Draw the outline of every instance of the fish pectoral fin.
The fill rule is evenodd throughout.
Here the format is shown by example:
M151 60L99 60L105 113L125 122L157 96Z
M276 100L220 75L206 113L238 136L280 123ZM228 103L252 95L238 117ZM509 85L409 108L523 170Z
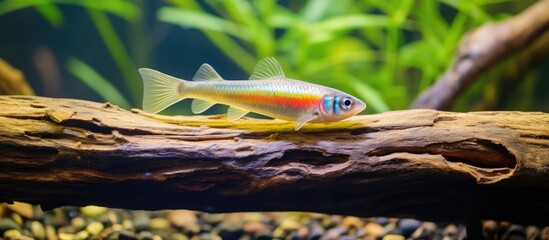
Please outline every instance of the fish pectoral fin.
M230 106L227 112L227 119L230 121L235 121L241 118L245 115L251 111L249 111L237 108Z
M258 62L254 69L252 74L249 79L259 80L264 79L281 79L281 80L285 79L285 75L280 64L275 58L271 57L267 57Z
M191 108L193 113L196 114L202 113L214 105L215 103L210 102L205 100L198 99L194 99L191 104Z
M194 76L192 80L195 81L223 81L224 79L216 72L212 66L206 63L205 63L201 65L201 66L197 71Z
M295 131L299 130L304 124L317 118L319 116L316 114L313 114L309 115L305 115L300 117L296 120Z

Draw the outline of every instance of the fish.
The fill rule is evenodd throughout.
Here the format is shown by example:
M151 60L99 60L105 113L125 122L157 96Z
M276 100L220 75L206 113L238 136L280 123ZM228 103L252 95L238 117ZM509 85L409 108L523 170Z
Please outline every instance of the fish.
M359 99L336 89L303 81L292 79L286 77L279 62L274 57L266 57L258 62L248 80L225 80L207 63L202 64L191 81L177 78L149 68L139 68L138 71L142 77L144 86L143 103L143 111L150 113L157 113L177 102L192 97L191 109L194 114L200 114L216 104L230 105L227 112L227 120L236 121L250 112L258 113L270 117L295 122L295 131L299 130L306 122L316 123L340 121L360 113L366 108L366 104Z

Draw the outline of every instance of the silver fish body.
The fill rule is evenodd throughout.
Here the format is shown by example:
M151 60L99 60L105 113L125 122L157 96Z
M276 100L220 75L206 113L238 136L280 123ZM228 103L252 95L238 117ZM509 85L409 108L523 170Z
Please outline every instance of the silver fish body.
M178 101L187 98L194 98L192 105L192 113L201 113L217 103L225 104L230 106L227 115L228 120L237 120L249 112L254 112L280 119L296 122L296 131L307 122L328 122L342 120L358 113L365 109L366 104L352 96L336 89L292 79L286 78L278 62L272 58L267 58L259 62L249 80L237 80L225 81L209 64L204 64L200 67L192 81L188 81L169 76L151 69L139 69L144 82L144 92L143 107L145 111L156 113Z

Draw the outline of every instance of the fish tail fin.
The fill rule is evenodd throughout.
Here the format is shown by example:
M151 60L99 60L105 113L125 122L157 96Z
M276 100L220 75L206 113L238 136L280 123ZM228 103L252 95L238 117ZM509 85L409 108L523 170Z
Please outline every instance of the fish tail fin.
M143 102L143 111L151 113L157 113L183 99L182 94L185 88L185 81L165 74L152 69L144 68L137 69L138 70L143 80L144 87Z

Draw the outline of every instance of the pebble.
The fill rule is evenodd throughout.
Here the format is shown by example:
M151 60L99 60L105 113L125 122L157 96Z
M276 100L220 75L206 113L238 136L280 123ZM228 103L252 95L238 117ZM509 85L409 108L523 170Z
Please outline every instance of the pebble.
M9 230L8 230L3 233L3 237L8 240L16 239L20 237L22 235L20 231L21 230L15 229L11 229Z
M50 225L56 228L57 228L68 225L68 221L66 215L66 214L61 208L57 208L53 210L53 214L49 214L44 217L44 224L46 225Z
M46 234L46 230L42 223L37 221L32 221L31 226L30 225L31 232L34 237L39 240L43 240L46 239L47 235Z
M524 227L523 226L515 225L511 225L507 230L503 236L503 239L508 239L519 240L526 239L526 232Z
M153 238L153 240L163 240L163 238L159 235L154 235Z
M111 227L111 228L114 232L118 232L124 230L124 227L120 224L113 224Z
M115 224L120 223L120 218L119 214L113 211L109 211L107 215L107 218L110 224Z
M58 231L58 232L69 233L73 234L76 233L76 229L75 231L74 227L70 226L63 226L59 228Z
M87 217L97 217L102 215L109 210L105 207L90 205L89 206L81 207L80 210L83 215Z
M363 230L365 229L356 229L356 233L354 233L354 237L355 235L356 237L361 239L365 237L366 235L365 231Z
M248 222L243 224L243 230L245 233L254 234L258 232L264 231L268 230L268 228L264 223L260 222Z
M203 233L199 235L199 239L202 240L221 240L226 239L221 236L215 234L207 233ZM229 239L234 239L232 238L226 238Z
M401 235L393 234L389 234L385 235L382 239L383 240L405 240L405 237Z
M367 236L371 236L376 237L381 236L385 231L384 227L377 223L373 222L370 222L365 225L364 230Z
M68 233L59 233L59 235L58 235L60 240L75 240L75 238L76 238L74 234Z
M263 220L265 215L261 213L253 212L255 213L244 213L242 217L242 220L247 223L248 222L262 222Z
M84 218L80 217L76 217L72 219L71 220L71 226L74 227L75 231L79 231L83 229L86 225L86 220Z
M173 233L170 237L172 238L170 239L177 240L189 240L189 238L185 235L181 233ZM124 239L125 240L130 240L131 239ZM124 240L122 239L120 239L120 240ZM131 240L134 240L132 238Z
M304 226L303 226L298 229L297 228L296 235L301 239L306 239L309 235L310 231L308 230L310 229Z
M188 234L193 235L195 235L201 232L201 228L200 225L196 224L192 225L191 225L185 228L185 232Z
M357 237L350 235L344 235L340 237L339 240L356 240L357 238Z
M155 235L151 232L147 231L141 231L138 236L138 239L143 240L153 240L154 236Z
M301 240L301 239L295 231L292 231L292 233L291 231L285 239L292 240Z
M319 240L324 233L325 231L323 227L317 221L313 221L310 225L310 229L309 238L311 240Z
M242 229L242 224L239 222L221 222L212 232L216 233L223 239L237 239L241 237L244 233Z
M215 214L205 213L201 215L201 219L205 222L212 225L216 225L221 222L222 222L224 217L223 214ZM186 218L188 218L191 220L197 221L197 217L195 213L191 211L185 210L175 210L178 211L182 211L186 212L187 216ZM175 224L173 221L171 222Z
M324 228L329 229L327 228L332 228L338 225L342 220L342 216L334 215L327 215L322 219L321 223Z
M431 222L424 222L420 224L420 225L412 234L410 237L413 239L433 239L435 235L437 230L437 226L435 223Z
M56 240L58 239L56 231L54 227L48 225L47 227L46 225L46 235L48 240Z
M492 220L487 220L482 223L482 227L483 235L486 239L495 239L497 234L498 226L497 227L497 222Z
M415 219L405 218L403 219L401 219L398 223L398 228L401 230L404 237L408 237L420 226L421 222Z
M138 239L136 234L130 231L126 230L122 230L118 232L118 239L121 240L136 240Z
M117 232L113 231L114 230L110 227L106 227L108 228L104 228L104 230L100 232L101 233L96 236L94 236L95 238L104 239L109 237L110 236L117 235Z
M169 228L170 227L170 223L167 219L158 217L150 220L149 224L152 229L157 230L165 230Z
M323 240L334 240L339 239L342 234L346 231L344 227L339 226L330 229L326 231L324 235L319 239Z
M280 228L281 228L286 231L290 231L297 230L300 226L301 228L301 224L297 221L293 219L289 218L285 219L280 223Z
M34 207L30 204L25 203L21 202L15 202L12 204L6 204L5 206L14 212L28 219L33 219L35 216L34 212ZM0 215L1 217L1 213Z
M216 239L255 240L270 240L274 239L295 240L329 240L333 239L352 240L356 239L377 240L432 239L462 239L466 238L464 225L451 224L438 226L432 222L423 222L413 219L379 218L358 218L358 217L294 212L288 213L253 213L209 214L184 210L146 211L131 211L119 209L108 209L98 216L91 217L79 211L85 208L64 207L41 213L41 219L30 219L8 210L0 220L0 239L14 239L23 240L32 239L43 240L47 239L58 240L70 239L75 240L96 240L100 239L111 240L159 240L164 239L187 240ZM530 226L515 225L507 222L483 221L483 233L490 232L499 239L523 240L549 239L549 227L541 228Z
M86 227L86 231L92 235L99 235L104 228L103 224L99 222L95 221L93 222L92 222Z
M134 228L134 226L132 221L128 219L126 219L122 221L122 227L127 230L133 230Z
M272 234L274 238L279 239L283 238L284 237L286 233L285 230L280 227L276 227L278 228L275 228Z
M378 217L374 219L374 221L383 226L384 225L388 224L389 222L389 218L383 217Z
M540 239L549 239L549 226L545 227L541 230L540 236Z
M363 221L360 218L351 216L348 216L342 219L341 225L347 228L348 229L353 229L351 228L357 229L362 228L364 225Z
M398 228L394 228L390 230L385 232L385 234L390 235L403 235L402 230Z
M11 219L7 218L4 218L0 219L0 236L2 236L5 232L9 230L14 229L20 230L21 228L16 222Z
M14 221L15 222L20 226L23 226L24 222L23 218L21 217L22 216L16 213L12 213L11 216L11 217Z
M193 227L198 224L198 220L196 215L194 212L186 210L173 210L168 213L167 218L173 225L186 229ZM210 222L211 222L211 218L205 221ZM215 214L208 214L205 216L210 216ZM216 220L215 220L214 222L221 222Z
M534 226L527 226L526 229L526 239L531 240L533 240L539 237L540 233L540 229L538 227Z
M81 231L77 233L76 232L75 238L79 240L83 240L87 239L90 235L87 231L83 230Z
M137 214L133 219L133 226L135 230L135 231L139 232L144 231L148 229L150 225L150 218L148 215L144 214Z
M444 229L442 233L443 233L443 236L448 237L451 239L455 239L456 238L458 234L458 230L457 226L453 224L448 224Z
M503 234L504 233L510 228L512 224L510 222L506 221L502 221L500 222L499 223L499 234Z

